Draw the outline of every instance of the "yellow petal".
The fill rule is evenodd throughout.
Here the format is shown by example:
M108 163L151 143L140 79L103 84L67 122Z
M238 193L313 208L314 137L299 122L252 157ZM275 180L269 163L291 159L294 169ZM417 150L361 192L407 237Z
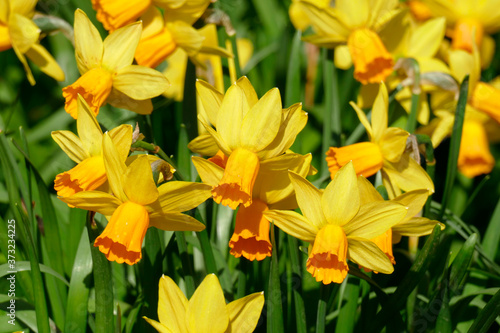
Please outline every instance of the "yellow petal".
M154 6L150 6L146 11L141 17L143 24L143 28L141 38L142 39L152 36L160 32L164 27L164 23L163 16L159 9Z
M186 316L189 327L189 331L194 332L224 332L228 326L229 322L229 317L223 292L218 279L214 273L206 276L189 301Z
M350 104L354 109L361 123L365 128L370 138L373 138L373 133L372 128L369 121L368 120L364 111L353 102L351 100Z
M136 65L129 65L118 70L114 78L113 83L114 88L133 99L140 100L150 99L159 95L166 91L169 85L168 81L162 73L153 69Z
M376 142L382 139L388 124L388 96L387 89L384 83L380 83L379 91L374 103L372 110L371 125L372 123L373 134L372 141Z
M407 221L400 223L392 227L393 232L397 233L403 236L422 236L429 235L433 230L437 223L439 224L442 231L445 227L445 225L435 220L431 220L427 218L421 217L414 217Z
M134 112L138 114L144 115L151 114L153 110L153 106L151 100L149 99L144 100L140 100L134 99L123 93L113 88L111 92L106 101L111 105L117 108L121 108L129 110Z
M120 156L121 160L125 160L128 155L129 155L132 142L132 134L133 130L131 125L123 124L109 131L109 134L117 150L119 156Z
M141 36L142 28L141 22L137 22L118 29L106 37L104 41L104 50L102 60L102 65L111 71L115 71L121 68L132 64L137 46Z
M151 319L144 316L143 315L143 319L144 319L151 325L160 333L171 333L173 332L164 325L156 321Z
M326 188L323 194L321 201L323 211L326 218L329 223L341 226L346 224L357 214L360 207L360 197L357 185L357 176L352 162L350 162L344 166L335 174L334 178Z
M393 199L392 201L399 203L404 206L408 207L407 214L405 220L407 220L417 215L421 211L423 207L426 202L429 195L428 191L426 189L417 190L409 191Z
M9 1L3 1L5 0L1 1L0 2L0 22L5 23L9 20L8 19L10 11Z
M434 185L428 174L425 171L417 162L410 157L406 152L398 163L391 163L386 161L384 164L383 171L390 177L390 182L405 191L409 191L419 189L427 189L430 193L434 193Z
M247 101L250 109L251 108L258 102L258 97L256 92L248 78L245 76L243 76L236 81L236 85L237 85L243 90ZM246 112L245 114L242 116L245 116Z
M226 155L230 155L232 150L229 146L224 140L221 135L208 124L206 122L200 115L198 115L198 119L200 123L204 126L208 133L212 136L220 150L222 150Z
M40 30L33 21L21 15L17 14L11 14L9 21L9 31L12 43L16 46L19 51L24 54L37 42L40 34Z
M388 160L392 162L398 162L406 148L406 142L409 135L407 131L394 127L390 127L385 130L381 138L379 143L384 159Z
M86 14L80 8L75 11L74 31L75 39L75 54L78 68L81 75L93 68L100 66L103 55L103 43L100 35L98 31L88 18Z
M232 302L227 305L227 309L229 314L230 328L231 332L248 333L253 332L257 324L261 314L265 299L262 291L261 293L255 293L239 299Z
M172 332L187 332L188 330L186 326L186 312L188 303L187 299L180 289L170 277L163 275L160 280L159 285L158 315L160 322Z
M65 81L65 75L63 71L55 60L45 48L36 42L26 53L26 56L34 63L39 67L41 71L58 81Z
M335 38L339 40L346 40L350 32L350 28L338 17L337 12L335 12L329 8L323 8L319 7L312 2L302 1L301 4L301 8L306 14L310 20L311 24L318 33L320 35L326 35Z
M36 84L33 75L25 57L23 53L17 48L16 44L12 44L12 48L14 49L15 53L22 64L24 68L29 82L32 86Z
M35 9L36 3L37 5L37 0L18 0L14 1L10 1L10 5L11 7L10 9L12 13L17 13L29 18L30 18L34 15ZM8 0L5 2L9 2Z
M84 160L90 156L84 148L80 138L73 133L69 131L52 131L51 135L53 139L68 156L72 160L77 163L79 163Z
M366 204L361 207L358 214L350 223L346 224L343 228L348 237L357 237L369 239L375 238L383 233L393 226L400 222L405 218L407 211L406 207L394 202L377 202L379 201Z
M380 194L375 188L366 178L362 176L358 176L358 189L360 193L360 204L361 206L367 203L380 201L384 201L383 197Z
M205 159L199 157L193 156L192 161L202 181L206 184L213 186L217 186L222 178L224 173L224 169L217 165Z
M386 274L390 274L395 270L390 260L382 250L380 250L376 244L370 241L363 239L356 239L348 237L349 249L348 255L351 260L362 266L372 270L378 272Z
M158 215L150 214L150 226L155 227L161 230L170 231L201 231L205 229L205 225L194 218L188 215L180 213L174 212L168 212Z
M102 142L103 146L103 157L109 184L113 194L123 202L127 201L127 198L124 192L122 182L122 178L126 171L126 166L124 162L120 157L118 152L111 138L108 133L104 133Z
M147 205L157 200L159 195L155 182L154 182L152 170L147 156L141 156L132 162L128 167L123 177L123 189L129 200L140 205Z
M165 18L169 21L183 21L190 25L194 24L199 17L203 14L208 6L211 2L211 0L183 1L181 6L179 6L179 1L173 0L157 0L154 2L161 6L163 5L161 3L169 2L168 7L177 9L169 11Z
M450 50L449 57L449 63L452 74L458 82L462 82L465 76L472 73L474 70L474 60L473 56L469 53L465 51L461 50Z
M336 67L345 70L347 70L353 66L353 62L347 45L340 45L336 47L335 46L334 62Z
M206 38L190 25L181 21L177 21L172 23L168 23L167 26L168 30L171 32L173 39L178 46L186 51L189 56L193 56L199 52L205 39Z
M297 201L303 215L319 230L328 222L323 212L323 209L321 204L322 200L322 192L319 190L302 176L290 171L289 176L295 190Z
M75 207L91 211L98 212L106 216L112 215L116 209L120 206L122 202L114 196L105 192L95 191L82 191L74 194L68 197L57 197L62 201Z
M335 3L335 7L342 13L342 17L344 18L346 23L351 27L357 27L364 26L368 22L370 7L369 1L362 1L356 2L348 0L337 0Z
M307 123L308 117L307 113L302 110L302 103L296 103L283 111L282 121L278 132L273 141L262 151L257 154L263 160L283 154L288 149L292 146L299 132L301 132Z
M233 150L240 146L240 140L241 126L244 117L250 108L243 89L237 84L233 84L227 91L222 102L217 118L217 131L231 150Z
M241 137L241 146L250 150L250 151L257 152L261 150L271 143L276 136L280 127L282 110L281 107L281 100L278 88L273 88L264 95L248 112L245 116L242 122L240 135Z
M213 126L217 127L217 115L221 106L224 97L225 96L218 91L213 86L206 82L201 80L197 80L196 85L196 89L202 103L208 119L207 119Z
M264 212L264 216L272 223L273 223L286 233L297 238L307 242L313 243L317 233L319 229L313 225L311 221L296 212L283 210L269 210Z
M446 21L444 17L440 17L429 20L414 30L408 45L408 57L418 57L431 58L436 54L444 37L446 25Z
M102 148L102 137L103 135L100 127L97 121L94 113L89 107L87 103L80 94L78 95L77 106L77 128L78 134L82 143L83 148L88 152L90 156L100 155Z
M161 185L158 189L159 194L158 201L149 206L154 209L151 216L156 216L157 213L168 212L184 212L193 209L211 197L211 186L207 184L179 181L171 181Z
M214 156L219 151L219 147L218 147L216 142L211 134L207 133L200 135L188 143L188 147L191 151L199 154L203 156Z

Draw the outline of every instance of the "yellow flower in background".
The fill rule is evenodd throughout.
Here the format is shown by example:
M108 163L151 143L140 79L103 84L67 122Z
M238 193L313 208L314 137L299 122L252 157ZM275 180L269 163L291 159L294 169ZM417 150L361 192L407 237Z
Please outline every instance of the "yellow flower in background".
M32 21L35 12L36 0L0 0L0 52L7 50L12 48L23 65L28 79L31 85L36 84L33 75L26 59L26 57L38 66L41 71L58 81L63 81L65 78L65 74L55 60L43 46L39 42L41 32L37 25Z
M168 87L168 81L160 72L142 66L132 65L134 55L142 30L140 22L122 28L109 35L103 42L98 31L92 24L85 13L78 9L75 13L75 52L78 68L82 76L74 83L62 89L65 100L65 110L74 118L78 117L76 107L78 93L82 96L88 104L93 112L97 115L101 106L108 103L116 107L123 108L142 114L150 114L153 109L150 99L163 93Z
M235 209L240 203L247 207L252 203L252 190L262 162L282 154L292 145L297 135L303 128L307 121L307 114L302 111L300 102L286 109L282 109L281 98L277 88L271 89L259 100L253 87L246 77L242 77L228 89L225 95L220 94L216 89L205 83L197 82L197 90L206 112L206 118L201 113L198 117L209 133L216 142L219 148L228 158L223 177L219 183L212 191L214 201Z
M54 140L69 157L78 164L70 170L57 175L54 182L54 187L59 197L66 197L82 191L89 191L97 189L103 185L107 179L102 150L102 142L103 134L94 114L89 107L83 98L79 94L77 110L78 114L77 125L78 136L69 131L54 131L50 134ZM129 154L130 148L132 141L132 126L128 125L121 125L109 131L109 135L116 147L120 161L124 162Z
M322 47L335 48L347 44L348 51L344 48L340 48L338 52L347 53L354 64L354 77L363 84L380 82L385 80L392 72L394 63L393 58L378 34L399 12L397 8L398 0L380 0L372 1L366 0L354 2L349 0L335 1L335 8L325 8L315 2L305 0L296 3L308 17L310 22L316 33L302 39ZM398 37L401 32L396 30L388 34L388 38ZM335 58L340 58L336 49Z
M252 204L247 207L241 205L237 212L235 230L229 242L230 253L237 258L242 256L250 260L262 260L272 255L272 247L269 237L269 221L263 216L264 212L270 209L293 209L297 208L294 192L287 170L291 170L304 177L310 174L314 174L316 170L310 165L312 158L312 154L304 155L288 153L283 156L276 157L262 162L253 189ZM227 160L224 155L215 161L211 159L207 160L199 157L192 157L193 162L203 182L216 187L223 177Z
M385 254L370 240L380 235L399 222L406 216L407 208L400 204L391 202L381 202L362 204L357 184L356 173L351 162L338 171L334 178L323 192L319 190L302 177L292 172L289 173L296 195L297 201L303 215L290 211L271 210L264 212L264 216L285 232L297 238L310 243L308 259L306 265L307 269L317 281L326 284L333 282L340 283L345 279L349 269L347 259L375 271L388 274L393 272L393 266Z
M393 127L388 127L388 95L386 85L382 83L372 109L371 125L363 111L355 103L351 103L370 138L370 142L364 142L338 148L333 147L325 154L332 180L340 168L352 160L357 175L368 177L381 170L383 182L391 199L401 194L401 190L408 191L419 189L425 189L431 193L434 193L434 184L423 168L405 152L407 140L409 133L399 128Z
M371 239L387 256L391 261L393 265L395 262L392 250L392 244L399 242L402 236L420 236L429 235L438 223L442 229L446 228L443 224L435 220L431 220L427 218L417 216L422 209L429 195L428 190L420 190L413 190L405 193L391 200L391 202L398 203L408 208L406 215L402 220L393 226L384 233L372 239ZM360 201L361 205L371 203L384 202L383 198L373 186L365 177L358 176L358 187L360 194Z
M496 0L473 1L467 0L423 0L435 17L442 16L446 18L449 29L448 35L452 40L452 48L456 50L463 50L472 53L474 43L479 47L483 62L486 66L490 63L495 49L495 41L490 35L500 30L500 14L498 10L500 5L500 1Z
M108 260L131 265L136 263L142 258L141 249L143 240L148 228L152 226L163 230L181 230L200 231L206 228L203 224L192 217L181 213L196 207L210 197L210 186L205 184L175 181L168 182L157 188L153 176L148 156L144 155L138 157L127 167L124 161L120 160L119 153L109 134L105 132L102 144L104 163L110 187L114 195L99 191L90 191L80 192L68 197L60 197L61 200L75 207L97 212L111 217L102 234L96 238L94 245L104 254Z
M144 28L142 35L135 54L135 59L139 65L154 68L170 56L173 52L179 48L184 50L190 58L200 53L212 54L227 57L233 56L215 43L206 42L206 35L200 31L192 27L193 20L186 21L181 19L176 13L177 9L165 10L163 14L156 7L152 7L142 16ZM211 1L199 2L200 7L199 14L201 15ZM197 61L193 57L192 61Z
M257 325L264 303L264 297L263 292L254 293L227 304L225 300L223 291L216 275L212 274L206 276L189 301L171 277L163 275L159 283L159 291L158 312L159 322L146 317L142 317L160 333L191 333L202 332L211 333L228 332L249 333L253 332Z
M409 0L405 1L405 3L409 8L412 15L417 21L421 21L422 22L427 20L433 17L432 13L429 8L423 1L419 0Z

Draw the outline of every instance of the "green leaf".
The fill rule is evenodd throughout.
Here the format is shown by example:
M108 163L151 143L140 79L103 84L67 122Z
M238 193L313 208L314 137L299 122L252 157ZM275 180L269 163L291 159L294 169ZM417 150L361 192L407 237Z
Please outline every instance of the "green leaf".
M449 283L450 291L454 292L458 291L462 287L465 282L466 277L468 273L468 269L471 264L477 240L477 234L473 233L467 240L464 244L455 258L451 266L450 271Z
M492 260L494 260L498 249L498 245L500 242L500 199L496 206L485 233L484 232L484 237L482 243L482 247L486 256Z
M53 276L61 281L68 286L69 286L69 282L62 276L51 268L42 264L39 264L41 272L52 275ZM16 261L16 268L15 268L17 272L25 271L29 271L31 270L30 263L29 261ZM11 271L8 264L2 264L4 265L0 265L0 278L10 274L9 271Z
M468 331L468 333L486 333L497 316L500 315L500 290L490 300L486 305L479 313L477 317L472 325Z
M89 239L87 231L85 227L81 235L71 276L67 302L67 306L64 332L75 332L78 330L86 330L87 322L87 317L88 299L90 291L90 282L92 271L92 260L91 251L89 247Z
M355 278L348 277L347 286L344 295L346 297L347 301L340 309L336 325L335 332L346 333L353 332L356 321L358 302L359 295L360 289L360 280Z
M266 301L268 313L267 322L267 332L274 333L284 332L283 314L282 305L280 279L278 260L278 253L275 240L275 229L274 224L271 224L271 232L272 254L270 262L270 272L268 290L268 297Z

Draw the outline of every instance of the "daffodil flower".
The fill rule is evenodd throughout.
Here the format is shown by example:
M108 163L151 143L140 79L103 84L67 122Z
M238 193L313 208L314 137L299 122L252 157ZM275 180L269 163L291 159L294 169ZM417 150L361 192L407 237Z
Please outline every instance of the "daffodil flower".
M159 283L159 291L158 312L159 322L146 317L142 317L160 333L196 333L200 332L213 333L235 332L244 333L252 333L257 325L264 303L264 296L262 292L254 293L227 304L218 279L213 273L206 276L189 301L177 285L170 277L163 275Z
M408 191L416 189L425 189L432 193L434 192L434 184L428 175L416 161L411 158L409 153L405 153L406 143L409 133L399 128L387 126L388 120L388 95L386 85L382 83L372 109L371 125L362 109L351 101L351 105L355 110L359 119L365 128L371 140L370 142L363 142L339 148L331 147L326 154L326 158L332 179L340 167L352 161L357 174L368 177L380 170L382 171L383 182L386 187L390 197L393 198L401 194L401 190Z
M429 193L424 189L420 189L407 192L391 200L393 202L399 203L408 208L406 215L402 220L382 234L372 239L371 239L387 256L391 260L392 264L396 263L394 259L392 248L393 243L398 243L402 236L422 236L429 235L437 223L443 230L446 226L438 221L416 216L422 209L427 200ZM370 203L383 202L383 198L373 186L365 177L358 176L358 187L360 194L360 199L361 205Z
M424 0L423 2L427 5L431 12L435 16L441 16L446 18L448 27L450 28L449 36L452 40L452 48L456 50L463 50L472 53L474 44L480 49L483 65L488 66L494 53L495 47L495 41L490 35L500 30L500 15L498 8L500 5L500 1L496 0L475 1L463 0Z
M185 230L200 231L206 228L203 224L192 217L181 213L196 207L210 197L210 186L205 184L174 181L166 183L157 188L153 176L148 157L144 155L136 158L128 167L121 160L117 149L113 143L109 134L105 132L102 145L105 166L110 188L114 195L99 191L90 191L80 192L68 197L59 197L63 201L78 208L99 212L106 216L111 216L102 234L96 238L94 245L104 254L108 260L131 265L137 263L141 258L141 248L144 237L148 228L152 226L163 230Z
M235 229L229 243L230 253L237 258L242 256L249 260L262 260L272 255L272 245L269 239L269 221L263 216L264 212L270 209L293 209L297 208L294 192L287 170L291 170L304 177L315 173L315 169L310 165L312 158L311 154L304 155L289 153L262 162L253 189L252 204L247 207L241 205L237 211ZM198 157L191 158L203 182L213 186L217 185L223 177L227 160L224 155L216 160L208 160Z
M39 42L40 34L40 30L32 20L35 13L35 8L37 1L23 0L0 0L0 52L12 48L23 65L29 81L31 85L36 84L30 68L27 62L26 57L28 58L39 67L41 71L58 81L63 81L65 77L64 73L53 57L49 53Z
M283 154L293 143L297 135L303 128L307 121L307 114L301 110L301 104L297 103L286 109L281 109L281 98L277 88L271 89L259 100L255 91L248 79L243 77L230 87L224 96L210 85L197 82L197 89L207 115L208 120L199 114L199 119L217 144L219 148L228 158L223 177L218 184L212 191L214 201L235 209L240 203L247 207L252 204L252 191L260 166L261 162Z
M363 84L382 82L392 73L394 62L384 43L377 33L387 25L399 12L397 8L398 0L380 0L372 1L366 0L354 2L349 0L340 0L335 2L335 8L325 8L310 0L304 0L296 3L309 18L310 23L315 30L315 34L304 37L304 40L323 47L334 48L347 44L348 53L354 64L354 78ZM393 30L394 37L398 35L401 31ZM346 49L340 47L339 51L345 53Z
M196 63L195 56L199 53L212 54L227 57L232 57L232 54L215 44L207 41L205 34L191 26L195 20L186 21L181 19L183 16L176 15L176 10L181 10L184 8L167 10L162 14L159 9L152 7L142 17L144 28L142 35L135 54L135 58L138 64L144 66L154 68L170 56L173 52L179 48L185 51L188 56ZM209 2L199 4L204 10ZM199 10L200 15L204 12ZM204 66L200 62L199 66Z
M429 8L423 1L419 0L408 0L404 3L408 6L413 18L414 18L418 21L423 22L433 17L432 13Z
M333 282L340 283L345 279L349 269L347 259L373 270L388 274L393 273L393 267L389 259L370 239L378 236L402 220L406 216L407 208L400 204L391 202L382 202L370 203L361 205L360 195L357 184L356 173L351 162L338 171L323 193L302 177L292 172L288 172L295 190L297 201L303 215L292 211L271 210L264 212L264 216L285 232L297 238L310 243L308 259L306 265L307 270L319 282L326 284Z
M65 100L65 110L76 119L77 115L76 106L77 95L80 94L86 100L93 112L97 115L101 106L108 103L116 107L123 108L142 114L150 114L153 109L150 99L163 93L168 87L168 81L161 72L142 66L132 65L134 55L142 30L141 22L138 22L122 28L109 35L103 42L98 31L92 24L84 12L77 8L75 15L74 33L75 37L75 52L78 68L82 76L74 83L62 89Z
M77 166L68 171L58 174L55 179L55 183L54 187L59 197L66 197L82 191L89 191L97 189L103 185L107 179L102 149L102 142L103 134L94 114L89 107L83 98L79 94L77 110L78 114L77 125L78 136L69 131L53 131L51 135L53 139L70 158L77 163ZM125 161L129 153L132 140L132 126L128 125L121 125L109 131L109 136L112 139L117 150L119 160L123 162Z

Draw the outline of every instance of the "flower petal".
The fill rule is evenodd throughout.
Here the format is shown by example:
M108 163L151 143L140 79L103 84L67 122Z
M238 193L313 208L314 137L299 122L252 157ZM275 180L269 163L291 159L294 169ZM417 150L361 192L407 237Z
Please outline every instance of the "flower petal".
M328 222L340 226L347 224L357 213L360 208L360 196L357 184L357 176L352 162L349 162L336 173L333 179L326 188L321 199L321 203L324 214Z
M163 275L160 280L159 285L158 317L161 323L168 328L169 332L187 332L188 330L186 326L186 313L188 302L187 298L176 284L170 277Z
M207 116L208 120L213 126L217 127L217 115L221 106L224 96L216 89L211 85L206 82L201 80L197 80L196 84L196 88L198 95L200 98Z
M432 58L437 52L445 35L446 23L446 19L443 17L436 17L438 18L431 19L425 22L417 28L414 31L410 38L408 45L408 57L419 57Z
M224 169L217 165L205 159L199 157L193 156L192 161L202 181L206 184L213 186L217 186L222 178L224 173Z
M151 166L147 156L143 155L134 160L128 167L123 177L123 189L129 200L140 205L147 205L157 200L159 195L159 192L154 181Z
M216 155L219 150L219 148L215 140L212 135L206 133L198 136L188 143L188 149L203 156L212 156Z
M88 18L86 14L80 9L75 10L74 32L75 40L75 53L77 64L79 71L82 75L91 69L100 66L103 55L103 51L104 49L101 37L98 31Z
M366 178L362 176L358 176L358 182L357 182L360 195L360 206L361 206L367 203L380 201L384 201L383 197L380 194L371 183L371 182L366 179Z
M365 128L370 138L373 138L373 133L372 128L369 121L368 120L364 111L353 102L351 100L350 104L354 109L361 123Z
M124 160L126 159L130 152L130 148L132 143L132 134L133 130L131 125L123 124L109 131L109 134L114 144L121 159Z
M289 171L288 174L295 191L297 201L302 213L313 226L319 230L328 222L323 212L322 205L322 192L319 190L302 176L293 172Z
M406 219L409 219L417 215L422 209L427 200L429 193L426 189L417 190L409 191L393 199L392 201L399 203L404 206L408 207L407 216L406 214Z
M83 148L92 156L100 155L102 148L102 138L103 136L101 128L96 119L95 113L91 110L87 103L81 95L78 95L77 104L77 128L78 134L82 143Z
M111 216L114 212L122 202L114 196L105 192L97 191L82 191L72 195L68 197L57 197L62 201L75 207L91 211L98 212L106 216Z
M126 171L126 166L123 160L121 159L119 154L108 132L104 133L102 144L103 144L103 157L107 176L110 187L114 195L122 201L124 202L128 200L124 192L122 182L122 178Z
M348 237L348 257L353 261L362 266L372 270L378 272L386 274L390 274L395 270L390 260L382 250L380 250L376 244L368 240L364 239L352 238Z
M41 71L58 81L65 81L65 75L63 71L56 61L52 56L44 47L37 43L36 43L31 46L31 48L26 52L26 56L34 63L39 67Z
M231 332L248 333L253 332L257 324L261 314L265 299L262 291L259 293L255 293L239 299L232 302L227 305L227 309L229 314L229 320L231 328Z
M211 192L212 186L207 184L179 181L170 181L158 187L159 196L158 201L148 206L152 212L150 216L155 217L168 212L182 212L190 210L196 207L211 197Z
M408 153L405 152L398 163L392 163L385 161L383 169L387 176L384 184L386 188L391 186L386 184L389 179L393 186L394 185L406 192L409 191L419 189L427 189L430 194L434 193L434 184L425 170L414 160L410 157Z
M319 229L311 223L308 219L297 213L292 211L278 210L269 210L262 213L269 221L273 223L286 233L297 238L310 243L314 242L317 233Z
M188 215L180 213L172 212L164 213L160 215L150 214L150 227L155 227L161 230L170 231L200 231L205 229L205 225L194 218Z
M266 93L248 112L245 116L242 122L240 135L241 137L241 146L250 150L250 151L257 152L263 149L273 141L277 134L280 128L282 113L282 103L278 88L273 88Z
M229 317L223 292L218 279L214 273L206 276L191 298L189 302L186 314L190 332L224 332L228 326L229 322Z
M167 23L167 28L171 33L174 41L180 48L184 49L188 56L193 56L197 54L200 50L205 39L206 38L190 25L184 22L180 21Z
M379 143L382 154L385 159L391 162L398 162L406 147L406 143L409 133L402 129L395 127L390 127L385 130L381 138Z
M113 72L121 68L132 64L137 46L141 36L142 30L142 22L137 22L118 29L106 37L103 44L104 48L102 59L102 65Z
M162 73L150 68L136 65L129 65L118 70L113 80L113 87L131 98L138 100L143 100L155 97L161 94L167 90L169 86L169 82Z
M69 131L52 131L51 135L53 139L59 146L68 156L72 160L77 163L79 163L84 160L90 156L86 150L84 149L80 138L73 133Z
M373 133L372 141L379 141L383 136L388 125L388 94L387 89L384 83L381 83L379 89L378 95L375 99L374 104L372 110L372 116L371 121Z
M134 99L119 91L113 88L110 94L107 99L107 102L111 105L117 108L121 108L129 110L134 112L138 114L144 115L151 114L153 110L153 106L151 100L149 99L144 100L140 100Z
M232 150L224 140L220 134L213 128L199 115L198 114L198 119L200 123L204 126L207 131L213 138L220 150L225 154L229 156L230 155Z
M14 13L10 15L9 22L9 31L11 42L16 45L17 49L22 53L26 53L31 47L31 46L37 42L40 34L40 30L36 24L31 20L19 14Z
M151 325L160 333L172 333L172 331L166 327L166 326L161 323L151 319L145 316L143 316L143 320L144 319Z
M231 150L233 150L240 146L240 140L241 126L244 117L251 107L249 105L243 89L238 84L233 84L227 91L221 104L217 118L217 131Z
M393 226L402 221L406 215L407 211L406 207L400 204L391 202L371 202L360 207L359 212L349 223L343 226L343 228L348 237L359 237L369 239L371 239L383 233Z

